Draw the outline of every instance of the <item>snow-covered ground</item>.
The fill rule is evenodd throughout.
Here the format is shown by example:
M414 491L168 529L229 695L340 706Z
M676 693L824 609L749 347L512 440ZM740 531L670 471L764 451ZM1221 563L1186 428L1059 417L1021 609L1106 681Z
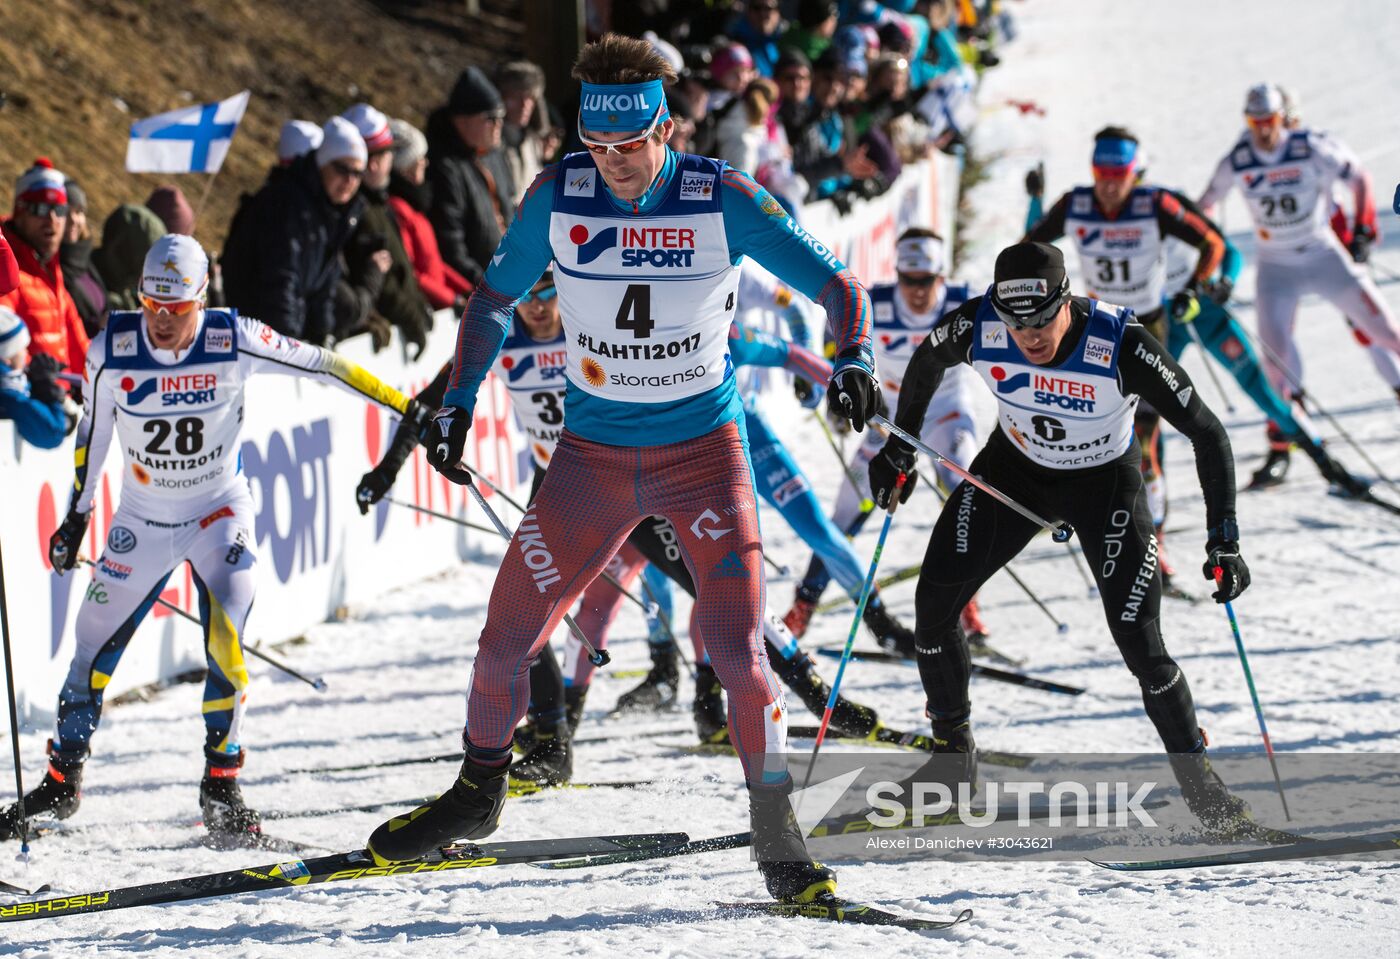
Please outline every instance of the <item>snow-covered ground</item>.
M433 878L384 880L3 926L0 952L30 957L133 953L314 956L352 952L382 956L475 952L481 955L910 955L945 948L976 956L1239 956L1394 953L1395 863L1292 864L1125 878L1085 864L845 864L839 869L843 893L912 914L941 918L970 906L974 921L943 934L716 915L713 900L760 896L762 883L743 850L555 875L520 867ZM1262 78L1285 82L1301 93L1306 117L1346 139L1371 165L1385 207L1400 161L1392 98L1400 73L1387 42L1400 35L1400 7L1384 2L1138 3L1015 3L1022 36L986 80L979 150L996 159L974 195L967 280L986 281L995 251L1018 236L1024 215L1023 172L1043 157L1051 196L1086 177L1090 135L1108 122L1132 126L1151 153L1153 178L1197 193L1238 131L1243 89ZM291 661L331 683L324 696L258 667L245 736L252 753L243 781L250 801L264 810L319 809L422 796L447 787L454 769L427 765L318 777L285 771L450 751L458 741L466 683L494 567L484 562L395 593L286 651ZM1240 525L1255 584L1237 606L1278 750L1399 751L1400 522L1374 508L1334 499L1301 456L1284 489L1239 497ZM0 862L0 878L79 892L275 860L275 854L176 848L193 838L202 733L195 685L110 711L89 767L83 808L66 835L38 841L30 868ZM1078 701L977 680L972 693L980 743L1017 751L1154 751L1160 746L1093 601L1063 554L1037 542L1018 571L1072 629L1059 636L1006 578L997 576L982 595L996 644L1025 658L1036 674L1090 688ZM658 779L638 791L567 792L510 802L499 839L682 828L697 838L746 828L735 760L689 754L688 711L637 724L678 729L674 738L617 740L578 748L579 779ZM1312 388L1388 473L1400 476L1399 408L1329 306L1307 302L1298 321ZM1164 603L1164 628L1216 748L1257 749L1258 733L1223 614L1212 604ZM1204 516L1187 445L1170 442L1172 553L1194 591ZM853 699L877 704L890 725L921 728L921 692L912 669L852 665L844 688ZM268 831L337 850L361 845L383 812L270 821ZM834 493L839 474L812 422L783 402L771 409L825 497ZM1262 422L1231 384L1236 413L1226 416L1195 355L1186 367L1230 425L1241 474L1257 466L1263 450ZM884 569L918 561L936 512L923 492L896 517ZM614 630L617 669L645 663L641 616L628 607ZM808 554L774 513L763 514L772 554L800 569ZM629 681L597 681L583 731L624 728L603 716ZM807 646L840 644L850 623L845 612L816 618ZM1400 270L1400 225L1387 210L1381 227L1398 239L1375 256L1383 271ZM31 783L37 780L45 730L22 737ZM888 591L894 611L912 623L912 583ZM1043 119L998 106L1007 99L1038 101ZM793 583L771 580L772 605L785 610ZM1359 471L1357 456L1334 438L1335 454ZM1243 229L1244 210L1230 207L1229 228ZM1386 299L1400 309L1400 284L1389 284ZM1252 270L1239 286L1250 297Z

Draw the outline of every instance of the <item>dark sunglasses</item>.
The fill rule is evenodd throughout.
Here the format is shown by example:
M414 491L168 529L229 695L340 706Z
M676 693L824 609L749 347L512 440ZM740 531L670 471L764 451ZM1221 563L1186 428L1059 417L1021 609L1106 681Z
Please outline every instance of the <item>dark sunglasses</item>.
M346 178L358 179L363 178L366 169L354 167L341 161L334 161L328 165L340 176Z
M32 215L41 218L53 215L59 217L67 217L70 211L69 205L43 202L21 202L20 207Z
M520 301L523 304L537 301L543 304L553 300L557 294L557 288L553 285L530 291L523 296Z
M913 277L902 273L898 275L898 281L900 284L916 288L930 288L937 282L939 277L935 274L931 274L925 277Z

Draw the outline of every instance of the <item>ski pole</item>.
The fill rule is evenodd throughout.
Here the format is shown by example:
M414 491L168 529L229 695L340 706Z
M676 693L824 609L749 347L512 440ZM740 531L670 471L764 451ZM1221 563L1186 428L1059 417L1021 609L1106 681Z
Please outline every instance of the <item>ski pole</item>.
M277 669L298 680L307 684L319 692L325 692L328 686L323 677L311 678L264 652L257 645L243 644L243 649ZM199 618L157 596L154 602L165 608L174 614L202 628L204 624ZM79 561L93 568L97 565L93 560L80 556Z
M20 827L21 846L19 860L27 864L29 860L28 824L24 803L24 793L19 743L19 730L12 654L3 568L3 552L0 550L0 634L3 638L3 650L9 708L9 717L12 745L12 752L17 793L17 808Z
M846 666L850 660L854 643L859 631L865 609L872 591L878 566L907 475L901 472L897 477L885 518L859 598L856 611L823 714L802 788L806 789L810 782L817 758L835 706Z
M590 662L596 667L600 668L610 663L611 657L608 651L595 649L570 615L565 612L563 619L570 631L582 644L587 652ZM497 514L493 510L473 483L466 483L466 487L477 503L486 514L500 535L509 542L513 538L511 533L504 525ZM475 475L475 471L466 468Z
M1073 534L1073 529L1067 522L1053 523L1042 518L1013 499L977 477L949 458L938 452L890 421L884 416L878 413L870 417L869 422L882 426L914 447L944 465L951 471L1030 521L1050 532L1055 542L1067 542Z
M1400 489L1393 480L1389 478L1334 416L1316 400L1315 396L1305 390L1300 381L1282 361L1278 355L1256 332L1251 337L1294 389L1297 393L1299 402L1307 409L1306 400L1310 400L1315 411L1329 422L1338 433L1356 452L1378 478L1394 489Z
M1193 321L1200 312L1199 302L1193 299L1191 305L1182 317L1172 319L1186 326L1190 335L1200 350L1207 373L1217 392L1225 403L1227 412L1234 414L1236 409L1231 399L1224 389L1217 372L1211 362L1212 357Z
M394 498L386 495L384 500L394 505L451 522L472 530L490 533L498 533L495 528L480 525L455 516ZM600 575L624 596L649 614L653 612L651 606L626 589L611 573L604 571Z
M1246 680L1263 741L1286 819L1291 822L1291 816L1277 766L1273 749L1266 725L1264 716L1232 603L1227 601L1224 605L1231 627L1236 647ZM1213 576L1219 589L1224 571L1217 565L1213 570Z
M460 465L495 493L499 495L510 505L523 514L527 512L527 508L523 506L478 470L477 470L464 462ZM785 577L790 574L790 570L787 566L777 563L764 552L764 559L779 575Z
M829 445L841 464L843 472L853 491L860 500L860 508L863 513L871 512L875 505L869 498L862 495L861 487L853 469L843 456L829 425L820 411L813 409L812 414L819 424Z

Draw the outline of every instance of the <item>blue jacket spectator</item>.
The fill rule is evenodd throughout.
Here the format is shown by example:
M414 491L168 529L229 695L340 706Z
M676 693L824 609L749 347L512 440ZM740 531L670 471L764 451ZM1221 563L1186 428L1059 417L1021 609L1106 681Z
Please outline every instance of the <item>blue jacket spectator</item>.
M778 0L747 0L742 14L734 23L729 32L731 37L746 47L752 55L755 69L761 77L770 78L774 76L776 62L781 52L778 41L785 31Z

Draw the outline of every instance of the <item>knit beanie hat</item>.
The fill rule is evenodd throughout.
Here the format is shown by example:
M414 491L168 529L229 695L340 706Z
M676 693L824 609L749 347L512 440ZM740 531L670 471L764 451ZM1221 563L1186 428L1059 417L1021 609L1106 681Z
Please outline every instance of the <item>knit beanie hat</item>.
M375 153L392 148L393 139L389 126L388 119L383 113L367 103L355 104L340 115L353 123L364 139L368 153Z
M368 154L365 142L355 124L341 116L336 116L327 121L322 129L323 139L315 154L317 167L324 167L337 160L351 158L366 162Z
M53 168L52 161L46 157L38 157L30 168L22 173L15 183L15 202L45 202L55 204L64 204L68 202L64 175Z
M156 188L147 200L145 205L162 220L166 230L173 234L193 235L195 223L195 215L192 207L179 187L168 184Z
M449 96L448 108L451 115L472 115L490 112L503 108L503 102L496 88L481 70L473 66L468 66L460 74Z
M428 147L424 134L411 124L404 120L396 118L389 121L389 126L393 139L393 168L400 172L406 171L426 155Z
M0 306L0 361L15 355L30 344L30 336L28 330L22 319L15 311L8 307Z
M304 120L294 119L286 122L281 129L277 150L279 162L284 166L293 160L318 148L322 142L323 136L321 128L315 124Z

